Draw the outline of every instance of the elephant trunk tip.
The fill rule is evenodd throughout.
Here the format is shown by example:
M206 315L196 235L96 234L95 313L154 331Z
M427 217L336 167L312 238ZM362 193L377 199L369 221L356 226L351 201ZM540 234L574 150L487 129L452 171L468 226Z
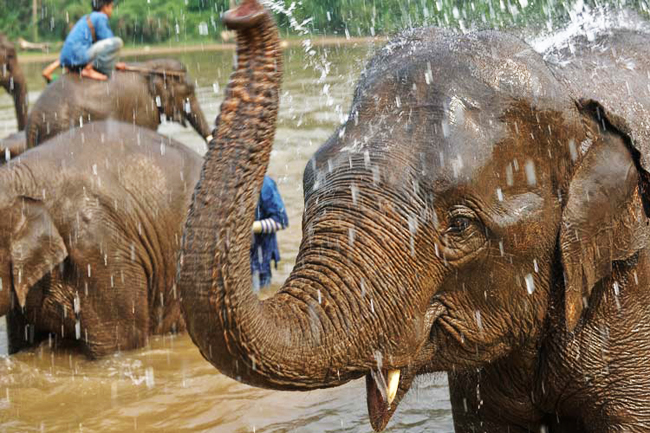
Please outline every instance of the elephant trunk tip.
M233 9L229 10L224 14L222 19L225 25L232 30L241 30L250 28L258 25L266 14L264 7L256 0L244 0L239 6Z

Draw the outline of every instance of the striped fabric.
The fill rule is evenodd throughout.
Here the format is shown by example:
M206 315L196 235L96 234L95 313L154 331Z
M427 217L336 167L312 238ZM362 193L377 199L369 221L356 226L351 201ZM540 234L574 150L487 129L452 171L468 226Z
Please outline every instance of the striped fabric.
M284 227L273 219L274 218L268 218L266 219L261 220L258 222L262 225L261 233L273 233L280 230L284 229Z

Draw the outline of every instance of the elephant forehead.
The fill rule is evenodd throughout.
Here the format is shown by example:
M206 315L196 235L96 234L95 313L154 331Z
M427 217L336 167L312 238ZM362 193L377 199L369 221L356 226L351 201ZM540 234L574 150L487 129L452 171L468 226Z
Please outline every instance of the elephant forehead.
M427 176L432 184L440 183L445 185L466 184L476 180L479 175L485 173L488 168L494 172L495 164L495 156L497 148L506 145L508 133L506 125L496 119L485 120L486 125L482 125L478 120L467 115L462 119L458 112L450 112L449 116L442 119L440 126L440 134L429 138L427 144L423 147L425 156L422 170Z

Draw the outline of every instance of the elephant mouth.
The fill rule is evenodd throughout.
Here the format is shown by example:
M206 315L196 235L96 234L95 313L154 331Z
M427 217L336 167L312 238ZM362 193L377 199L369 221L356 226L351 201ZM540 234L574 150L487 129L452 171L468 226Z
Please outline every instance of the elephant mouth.
M402 399L408 392L420 368L419 363L416 362L411 365L401 368L383 369L371 370L365 377L366 381L367 403L370 421L372 426L375 431L382 431L385 427L393 415ZM446 308L439 302L434 302L425 315L425 321L428 325L430 335L431 329L436 320L446 312Z
M408 392L415 377L415 372L410 372L408 368L402 369L394 369L390 370L384 369L370 372L366 376L366 383L367 401L370 423L375 431L380 431L384 429L404 396Z

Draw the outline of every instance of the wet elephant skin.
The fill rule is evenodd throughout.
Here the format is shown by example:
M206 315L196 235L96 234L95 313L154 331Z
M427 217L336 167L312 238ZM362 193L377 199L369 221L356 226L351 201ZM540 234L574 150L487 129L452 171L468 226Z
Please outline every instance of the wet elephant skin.
M255 205L272 146L283 60L272 20L255 0L244 0L239 8L224 15L225 24L238 32L238 65L230 81L184 229L178 285L188 330L204 357L223 373L251 385L284 390L307 390L336 386L365 375L370 422L376 430L383 430L418 374L448 372L456 432L609 432L650 430L650 279L650 257L648 247L646 155L650 100L648 90L650 38L644 34L608 35L597 43L622 44L611 52L624 52L635 68L603 68L596 74L579 68L599 52L588 40L568 57L547 60L520 39L495 31L459 34L432 28L407 31L378 52L361 76L347 120L315 154L304 171L303 239L293 272L277 295L260 301L252 292L248 255ZM636 94L612 84L627 79ZM581 87L579 83L587 77L597 83ZM601 79L603 95L586 92L598 88Z
M24 130L9 135L9 136L0 139L0 165L11 159L23 153L26 149L26 135Z
M183 145L147 129L113 121L93 123L62 134L0 167L0 212L3 216L0 223L0 316L7 314L10 353L29 346L50 335L57 344L71 342L92 358L145 345L149 335L180 331L185 327L174 282L182 226L200 168L200 157Z
M182 63L169 59L159 59L131 65L151 73L123 71L115 71L110 80L104 82L84 78L72 73L66 74L46 87L30 112L27 121L27 147L31 148L66 130L99 120L114 119L154 130L160 125L162 116L185 125L187 121L203 138L208 137L213 129L206 120L195 94L195 88Z

